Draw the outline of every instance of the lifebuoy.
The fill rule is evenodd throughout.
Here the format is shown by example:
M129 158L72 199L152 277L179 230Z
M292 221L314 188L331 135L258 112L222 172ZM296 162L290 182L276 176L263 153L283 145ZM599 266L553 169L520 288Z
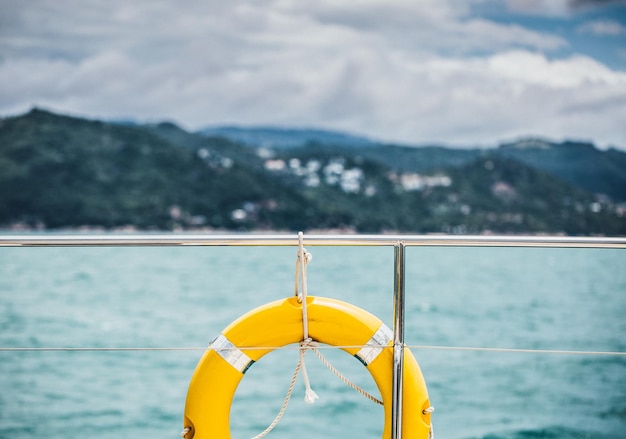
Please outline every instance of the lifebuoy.
M235 391L248 368L273 349L239 349L246 347L278 347L300 342L302 338L302 305L295 297L272 302L252 310L229 325L212 344L213 349L207 350L197 365L189 386L184 415L185 439L230 438L230 410ZM383 348L393 345L392 332L377 317L362 309L345 302L325 297L307 296L308 335L316 342L337 346L361 346L341 348L365 364L377 385L383 401L385 418L383 438L389 438L391 434L391 415L393 350ZM402 434L403 439L427 439L431 434L430 405L425 382L417 362L409 350L405 348L404 363Z

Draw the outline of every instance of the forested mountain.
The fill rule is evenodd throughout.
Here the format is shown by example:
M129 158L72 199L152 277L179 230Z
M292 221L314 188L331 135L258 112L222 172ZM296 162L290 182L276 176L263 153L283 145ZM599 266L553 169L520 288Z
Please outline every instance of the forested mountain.
M342 136L319 137L300 146L272 148L268 141L258 145L237 142L225 135L209 136L204 133L190 133L173 124L140 125L111 123L68 117L36 109L22 116L0 119L0 227L64 228L69 227L133 228L153 230L191 229L266 230L304 230L337 228L371 233L392 231L418 233L545 233L626 235L626 214L625 201L626 154L617 150L599 151L591 145L574 143L521 142L492 149L464 149L396 146L354 142L334 144Z
M314 143L308 143L307 148L315 147L322 151L356 155L381 162L394 169L410 172L430 172L452 167L464 166L486 155L512 159L551 174L580 188L593 193L606 195L617 201L626 201L626 153L615 149L601 150L586 142L571 142L555 143L536 139L525 139L517 142L503 145L497 148L489 149L472 148L468 149L457 149L438 146L424 146L416 147L396 145L379 145L362 147Z
M547 172L593 193L604 194L616 200L626 201L626 153L613 149L602 151L596 148L591 143L569 141L558 143L536 138L529 138L502 145L498 148L485 150L479 148L457 149L431 145L421 147L377 143L363 137L322 130L302 130L256 127L213 127L200 131L199 134L216 136L250 145L278 149L290 149L306 147L313 147L330 152L339 152L350 155L356 154L382 162L395 169L407 171L425 172L468 164L486 154L515 159L530 166Z

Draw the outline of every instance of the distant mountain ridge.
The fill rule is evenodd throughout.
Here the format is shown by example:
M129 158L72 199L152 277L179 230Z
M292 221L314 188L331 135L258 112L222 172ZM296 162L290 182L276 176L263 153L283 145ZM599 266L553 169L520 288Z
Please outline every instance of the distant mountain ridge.
M222 137L251 146L272 148L279 149L303 147L311 143L317 143L341 146L369 146L377 143L365 137L344 133L345 132L308 128L286 128L267 126L255 126L251 127L237 126L217 126L201 129L198 133L206 136L217 137Z
M601 151L589 144L575 142L509 145L498 148L458 150L441 147L412 147L371 143L364 145L325 143L318 139L297 147L270 147L242 143L228 138L188 132L171 122L141 125L113 123L70 117L35 109L26 114L0 120L0 227L60 228L67 227L97 227L107 229L130 226L150 230L209 229L232 230L289 230L338 229L369 233L393 231L419 233L542 233L626 235L626 204L617 195L626 172L625 153L615 150ZM592 184L604 191L600 192L587 189Z

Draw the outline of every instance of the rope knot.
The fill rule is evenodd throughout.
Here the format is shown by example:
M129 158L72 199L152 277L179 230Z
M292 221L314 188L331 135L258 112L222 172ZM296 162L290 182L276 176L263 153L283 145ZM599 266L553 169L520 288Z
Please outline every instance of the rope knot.
M314 341L311 337L307 337L307 338L300 342L300 347L301 345L302 350L314 349L314 348L318 347L318 343Z
M304 397L305 402L309 404L313 404L319 397L311 388L308 388L305 393L305 399Z

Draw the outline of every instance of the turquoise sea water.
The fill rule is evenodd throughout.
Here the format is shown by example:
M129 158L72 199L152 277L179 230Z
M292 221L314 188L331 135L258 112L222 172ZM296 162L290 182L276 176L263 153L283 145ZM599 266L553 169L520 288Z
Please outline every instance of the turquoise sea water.
M204 347L234 319L258 305L293 294L296 248L223 247L145 248L0 248L0 347ZM407 343L411 345L602 351L626 351L626 250L438 248L407 248ZM567 355L412 348L426 380L434 407L435 438L626 438L626 356ZM180 431L187 385L202 351L0 351L0 438L177 438ZM268 438L380 438L383 422L382 409L346 386L309 354L306 367L319 400L313 405L304 404L304 385L300 377L284 418ZM392 326L393 248L382 247L310 247L313 258L308 271L309 294L334 297L364 307ZM283 350L266 356L249 370L236 393L231 419L233 438L249 438L263 431L278 412L297 361L295 350ZM372 393L378 392L363 365L341 351L324 350L324 354L347 376Z

